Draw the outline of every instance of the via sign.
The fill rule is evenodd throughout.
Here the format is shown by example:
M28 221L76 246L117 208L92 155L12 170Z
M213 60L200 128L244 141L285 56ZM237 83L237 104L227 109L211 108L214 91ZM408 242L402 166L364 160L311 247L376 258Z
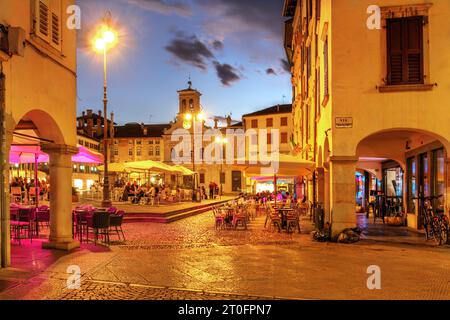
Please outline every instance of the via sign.
M351 117L337 117L335 120L335 125L336 129L346 129L353 128L353 118Z

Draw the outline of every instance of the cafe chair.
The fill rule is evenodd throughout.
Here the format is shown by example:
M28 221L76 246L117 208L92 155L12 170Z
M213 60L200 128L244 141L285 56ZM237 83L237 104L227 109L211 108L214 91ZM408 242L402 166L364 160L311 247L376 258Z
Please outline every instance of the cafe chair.
M125 213L124 211L117 211L116 213L111 215L110 218L109 228L109 232L114 232L118 235L119 241L121 240L121 234L123 238L123 241L127 241L126 240L122 227Z
M109 232L110 226L110 213L106 212L100 212L95 212L92 216L87 217L87 237L89 240L89 233L91 229L94 234L94 243L97 244L99 236L103 238L104 242L108 245L110 244Z

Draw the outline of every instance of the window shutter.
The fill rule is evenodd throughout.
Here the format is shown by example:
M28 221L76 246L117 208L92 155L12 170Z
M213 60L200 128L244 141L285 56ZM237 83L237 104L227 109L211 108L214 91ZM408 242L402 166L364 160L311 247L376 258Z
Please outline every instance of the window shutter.
M61 0L52 0L51 3L51 35L50 42L53 47L59 50L61 50Z
M329 95L329 71L328 52L328 37L327 37L324 43L324 95L325 97Z
M407 84L414 84L423 83L424 79L423 68L423 16L415 17L388 20L387 26L388 54L388 84L392 85Z
M404 78L405 69L405 65L403 57L403 31L401 19L393 19L388 21L387 27L388 49L388 83L393 85L402 83Z
M43 39L49 42L51 30L50 21L50 0L36 0L36 5L35 9L36 15L36 34Z
M423 17L414 17L406 20L407 39L406 54L408 66L407 70L408 72L408 77L407 79L409 83L423 83L424 78L423 75Z

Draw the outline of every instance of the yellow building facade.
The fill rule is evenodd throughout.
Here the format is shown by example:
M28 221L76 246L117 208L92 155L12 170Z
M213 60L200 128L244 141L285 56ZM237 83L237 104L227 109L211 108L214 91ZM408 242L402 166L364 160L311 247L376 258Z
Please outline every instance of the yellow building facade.
M428 196L445 195L439 202L448 213L449 207L450 186L448 175L450 128L447 123L450 119L450 112L447 107L450 96L450 61L446 58L450 52L450 23L446 13L450 12L450 2L445 0L426 1L422 0L345 0L341 1L323 0L286 0L283 14L287 18L285 46L288 58L292 65L294 101L294 141L303 157L316 162L317 169L313 184L313 201L322 204L325 209L326 220L331 223L333 235L356 224L355 172L359 169L370 172L381 181L391 162L398 164L400 174L397 184L403 185L400 192L409 227L420 228L420 205L414 198L421 194ZM391 181L384 181L386 187L390 187Z
M68 29L65 22L69 19L66 9L76 1L70 0L30 0L16 1L9 0L0 2L0 25L1 45L0 54L0 69L3 94L0 94L0 102L4 119L2 125L7 145L2 147L2 157L8 157L10 145L18 143L38 143L50 157L51 213L51 232L49 242L43 245L48 248L71 249L78 245L72 238L71 193L72 169L71 156L77 153L76 131L74 125L76 118L76 30ZM1 199L1 267L10 266L9 199L4 194ZM9 192L9 180L5 179L3 187L7 196ZM7 177L8 167L6 164L3 168L3 176Z

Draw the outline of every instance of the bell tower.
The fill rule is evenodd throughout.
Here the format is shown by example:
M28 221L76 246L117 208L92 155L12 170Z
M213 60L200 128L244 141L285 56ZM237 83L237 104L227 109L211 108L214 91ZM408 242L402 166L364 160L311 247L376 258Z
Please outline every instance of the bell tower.
M183 90L178 91L179 97L179 112L177 116L178 119L182 119L186 113L199 113L201 110L201 102L200 104L201 93L198 91L192 88L192 82L190 79L188 83L188 88Z

